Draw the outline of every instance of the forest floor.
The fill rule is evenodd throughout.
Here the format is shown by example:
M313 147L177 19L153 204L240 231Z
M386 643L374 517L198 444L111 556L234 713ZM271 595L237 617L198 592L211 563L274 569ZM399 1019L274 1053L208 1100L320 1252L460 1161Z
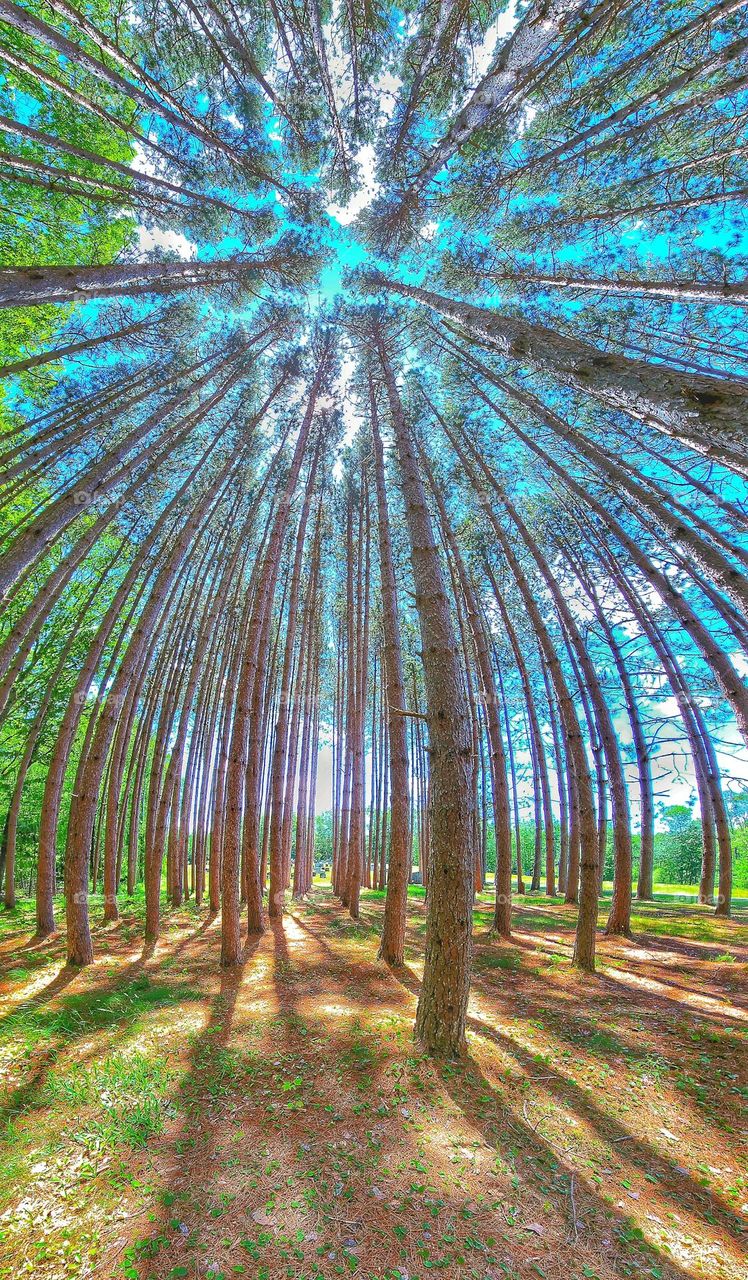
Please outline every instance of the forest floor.
M406 965L395 973L376 960L383 895L363 894L361 921L350 921L327 889L320 888L248 947L240 970L219 970L220 925L189 908L169 914L156 951L143 953L138 908L96 931L96 964L81 972L65 968L62 938L29 942L31 915L25 908L3 919L0 937L0 1059L4 1126L0 1151L0 1277L56 1278L285 1277L425 1280L428 1276L573 1280L633 1276L677 1280L745 1280L748 1239L748 911L720 923L705 908L657 903L636 909L634 941L599 939L600 971L591 978L570 970L574 910L539 897L518 899L512 942L491 939L488 895L475 909L476 950L466 1059L438 1065L418 1054L411 1039L425 928L423 895L412 895Z

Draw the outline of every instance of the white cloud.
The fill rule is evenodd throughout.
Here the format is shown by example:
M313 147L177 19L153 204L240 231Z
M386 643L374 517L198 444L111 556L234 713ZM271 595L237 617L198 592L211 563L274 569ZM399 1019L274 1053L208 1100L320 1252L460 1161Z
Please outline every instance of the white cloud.
M378 122L380 126L386 124L392 117L403 82L401 77L395 75L389 71L385 71L378 79L374 81L372 87L379 101Z
M337 482L341 479L343 472L343 452L350 447L363 426L363 418L356 398L353 392L352 381L358 366L348 344L344 344L347 348L341 362L339 375L335 386L334 393L341 410L344 433L337 446L336 457L333 467L333 476Z
M197 254L197 245L193 242L189 241L184 234L158 228L148 229L142 226L138 230L138 249L144 254L156 248L163 248L174 252L182 259L186 261L195 261Z
M520 137L524 134L531 124L538 112L538 107L527 100L523 105L522 111L517 128L517 132Z
M482 43L475 53L473 64L473 73L476 81L481 79L488 71L498 45L504 43L513 32L518 24L520 17L518 10L518 0L510 0L506 10L500 14L487 30Z
M153 155L138 141L134 142L135 152L130 166L139 172L151 176L159 176L159 170L154 161Z
M224 111L221 117L239 131L244 131L244 125L236 113L233 110L229 111Z
M375 178L376 155L373 144L367 144L359 149L354 158L359 173L360 183L358 188L345 206L333 201L327 205L327 212L341 225L346 226L355 221L364 208L368 207L380 192L381 185Z

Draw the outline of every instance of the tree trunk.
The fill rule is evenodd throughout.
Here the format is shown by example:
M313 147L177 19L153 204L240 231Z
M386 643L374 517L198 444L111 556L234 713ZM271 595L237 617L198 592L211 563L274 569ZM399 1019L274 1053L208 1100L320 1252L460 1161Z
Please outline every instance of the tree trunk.
M486 630L473 584L468 573L453 531L441 491L422 450L423 465L436 503L444 536L454 563L459 587L467 614L481 686L480 697L484 711L489 745L496 848L495 905L493 928L500 937L507 938L511 935L511 870L512 856L507 765L499 715L499 703ZM521 864L518 868L518 893L521 893Z
M270 918L283 915L285 886L281 838L284 785L287 761L288 731L288 707L290 695L300 586L306 529L313 495L319 452L319 441L308 475L302 510L299 517L294 558L289 593L285 647L271 767L271 805L269 837L270 884L268 906Z
M252 714L257 708L254 692L258 674L262 673L269 643L269 629L265 624L271 607L280 566L280 552L290 516L290 502L296 488L315 411L316 401L329 361L327 349L318 366L284 486L279 498L268 537L252 608L237 685L225 790L222 858L223 862L222 965L227 966L238 964L241 957L239 909L240 897L240 849L243 830L245 843L244 850L249 875L248 894L248 927L251 934L261 932L264 927L262 916L262 889L259 878L257 838L259 829L259 770L261 747L258 725Z
M501 45L491 65L451 123L447 133L433 148L426 162L403 197L404 203L413 198L413 193L424 188L455 153L464 146L476 131L487 125L497 127L510 111L518 109L527 87L542 69L544 57L560 36L574 30L578 22L586 27L590 5L583 0L534 0L509 38Z
M588 507L597 514L602 522L625 549L633 563L669 607L701 652L732 708L741 734L748 744L748 691L738 675L730 659L716 642L709 628L697 615L686 599L676 588L670 578L653 564L634 537L630 536L621 524L593 494L585 490L573 476L531 437L512 420L512 430L528 449L542 460L547 466L581 502L583 508ZM509 393L545 420L550 412L528 393L509 388ZM489 370L484 371L493 381L499 382Z
M416 1035L430 1053L447 1057L463 1051L472 948L474 794L470 726L461 668L439 558L418 463L383 338L375 334L388 397L397 450L410 544L422 645L431 772L431 800L430 807L432 882L428 900L424 974L416 1018Z
M257 255L240 258L206 262L199 261L78 266L73 265L0 269L0 307L23 307L74 302L113 297L138 297L144 294L165 293L196 288L214 288L227 283L249 279L255 273L273 273L284 270L282 255ZM0 0L0 18L7 1Z
M723 462L726 454L718 442L739 450L748 444L748 432L742 424L748 408L748 389L725 378L683 374L661 363L652 364L600 349L586 342L514 316L460 302L416 287L394 282L375 274L371 282L389 291L418 300L464 329L472 339L512 359L528 362L567 385L596 398L689 444L700 443L704 452ZM738 469L748 476L748 465L743 461Z
M122 339L151 328L154 322L149 320L142 320L115 330L62 346L58 348L0 366L0 378L16 375L58 360L67 359L82 352L88 352L101 345L118 342Z
M541 615L534 593L511 543L494 513L482 476L493 488L495 480L484 459L471 448L468 457L464 432L458 439L453 431L442 422L443 429L465 469L515 580L550 674L560 711L568 755L573 767L569 772L573 779L577 802L575 808L581 844L582 887L573 961L579 968L593 970L598 907L597 884L597 837L590 773L578 718L560 662L556 645L550 635ZM567 901L570 887L575 888L571 875L567 887Z

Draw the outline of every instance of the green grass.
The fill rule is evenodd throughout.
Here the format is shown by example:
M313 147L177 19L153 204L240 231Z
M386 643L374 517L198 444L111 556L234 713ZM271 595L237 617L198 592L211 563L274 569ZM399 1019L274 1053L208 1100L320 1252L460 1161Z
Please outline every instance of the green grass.
M0 1232L2 1277L103 1274L107 1250L128 1240L105 1274L136 1279L242 1274L271 1278L354 1274L357 1256L326 1235L327 1224L350 1219L367 1230L372 1186L380 1200L370 1237L376 1244L379 1215L400 1217L388 1228L387 1255L408 1265L413 1280L441 1270L467 1276L472 1255L482 1255L479 1276L501 1267L494 1240L523 1257L543 1244L525 1238L525 1222L537 1221L569 1244L569 1175L558 1174L554 1144L581 1170L574 1187L586 1244L605 1252L614 1233L629 1232L631 1274L650 1274L636 1250L667 1158L692 1166L686 1150L661 1153L656 1135L673 1122L662 1108L704 1115L693 1167L707 1170L719 1194L730 1161L724 1146L738 1130L744 1083L736 1074L746 1035L677 1005L650 1008L649 997L631 985L619 994L606 980L583 987L565 979L577 909L540 894L517 899L515 942L490 938L493 907L491 885L476 902L475 984L482 1015L471 1031L471 1060L434 1069L411 1044L413 1002L403 982L375 961L383 894L362 893L362 920L353 923L326 888L295 907L284 947L269 930L238 983L219 971L219 929L203 931L191 912L165 912L159 955L141 960L142 896L115 929L96 929L97 966L80 972L65 969L63 937L37 951L9 954L19 1007L0 1016L0 1037L8 1047L9 1121L0 1149L0 1182L9 1201L31 1195L70 1214L64 1225L16 1207L17 1240ZM634 932L715 939L703 983L729 1002L740 923L716 920L708 909L658 894L655 903L635 905ZM424 888L410 886L409 957L417 963L423 956ZM648 1105L653 1150L625 1131ZM633 972L657 974L662 957L631 948ZM609 1220L620 1186L637 1191L620 1222ZM250 1217L256 1204L268 1205L276 1225L260 1232ZM599 1204L582 1180L586 1168L601 1171ZM665 1181L663 1195L680 1211L681 1181ZM620 948L601 941L601 954L617 965ZM706 1199L689 1209L712 1224ZM732 1173L737 1205L746 1192ZM36 980L28 999L21 998L29 976ZM442 1211L451 1213L449 1230L438 1224ZM489 1035L492 1009L500 1028ZM132 1221L119 1228L122 1206ZM441 1148L432 1163L432 1135ZM382 1267L366 1275L395 1276Z
M163 1130L166 1117L175 1110L168 1100L177 1073L169 1066L166 1058L137 1051L130 1053L116 1052L90 1067L68 1066L49 1075L39 1100L46 1106L61 1103L81 1114L82 1123L73 1136L75 1141L89 1152L110 1153L122 1148L136 1149L147 1146L149 1139Z
M517 973L521 964L521 954L515 950L501 950L485 949L477 952L474 958L474 966L477 971L500 969Z
M736 927L748 925L748 890L736 890L731 921L715 917L712 907L698 903L698 888L693 885L657 885L652 901L638 902L634 885L631 924L633 933L686 939L723 945L730 942ZM515 905L521 912L521 928L541 932L549 927L548 908L566 908L554 914L553 927L561 931L573 930L576 918L576 906L565 907L563 896L545 897L543 881L539 892L516 895L516 877L513 882ZM490 928L494 890L492 881L477 895L474 910L474 927L479 930ZM604 925L612 893L612 882L605 882L600 900L600 927ZM422 901L426 895L424 886L410 884L407 893L411 900ZM361 899L374 903L385 897L382 890L362 890ZM510 968L512 963L505 956L494 961L478 960L477 965ZM425 918L415 919L411 926L416 933L424 933Z
M659 884L654 886L653 902L675 902L683 904L698 904L698 885ZM525 894L520 897L520 901L524 898L554 902L562 902L564 898L557 896L546 900L545 892L545 879L541 878L540 889L534 893L529 892L530 876L525 876ZM478 901L486 901L493 897L494 891L493 873L489 873L484 889L478 896ZM748 908L748 889L736 888L733 892L733 900L740 907ZM410 884L408 888L408 896L413 899L425 898L427 892L422 885ZM385 890L362 890L362 895L374 901L382 899L385 895ZM612 896L613 881L604 881L601 898L603 902ZM512 881L512 893L517 894L517 883L515 875ZM636 905L636 883L632 887L632 892ZM316 879L315 883L322 885L330 882Z
M87 991L77 994L65 994L60 997L57 1007L52 1009L43 1003L29 1002L0 1019L0 1033L5 1042L21 1040L27 1052L53 1040L68 1042L87 1034L125 1023L132 1029L140 1018L156 1008L178 1004L197 998L187 982L168 984L154 981L144 972L110 990Z

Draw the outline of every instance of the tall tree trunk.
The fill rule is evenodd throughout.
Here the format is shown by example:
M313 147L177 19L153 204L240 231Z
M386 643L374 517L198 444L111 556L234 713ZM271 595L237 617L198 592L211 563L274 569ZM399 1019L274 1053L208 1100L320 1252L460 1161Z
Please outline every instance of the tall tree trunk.
M116 343L124 338L130 337L152 327L156 321L148 320L140 320L111 331L84 339L32 356L0 366L0 379L19 374L58 360L67 359L82 352L88 352L103 344Z
M481 684L480 695L485 717L489 746L496 849L495 906L493 927L500 937L509 938L511 931L511 836L506 756L500 723L497 691L487 634L476 593L451 526L442 494L422 450L425 470L438 510L443 532L455 566L459 587L467 614ZM518 892L521 892L521 864L518 868Z
M300 586L306 531L313 496L320 442L318 443L308 475L302 510L299 517L292 573L289 592L285 647L271 767L271 811L269 821L269 843L270 885L268 907L270 917L282 916L284 908L283 850L281 842L283 794L287 760L288 732L288 707L290 695Z
M625 549L633 563L672 611L701 652L712 671L733 711L742 736L748 744L748 692L729 657L715 640L710 629L695 612L685 597L678 591L670 578L654 564L642 549L636 538L631 536L616 517L591 492L584 489L581 484L532 437L520 428L516 422L512 422L512 429L515 434L581 502L583 511L586 507L596 513L602 522ZM511 388L511 394L544 419L550 412L529 394ZM499 382L487 369L486 374L493 380Z
M501 45L493 62L452 121L446 134L433 148L426 162L402 197L406 206L444 166L454 153L468 141L476 131L487 125L498 127L510 112L519 108L526 89L542 69L544 57L560 35L575 31L576 23L587 25L590 6L582 0L534 0L509 38Z
M196 288L214 288L227 283L251 280L252 275L272 274L283 271L283 255L247 255L241 258L207 262L192 261L186 262L144 263L79 266L74 265L27 268L0 268L0 307L26 307L116 297L137 297L148 294L164 294ZM0 0L0 18L6 1Z
M624 695L636 759L639 784L640 808L640 860L637 893L637 900L651 900L653 896L653 872L655 804L650 755L632 680L612 626L602 605L593 580L569 547L565 545L564 551L592 603L596 618L612 654Z
M376 340L388 397L400 469L400 477L408 529L422 645L431 772L431 804L430 809L432 880L428 901L424 975L416 1017L416 1035L430 1053L448 1057L463 1050L472 952L474 793L470 727L464 685L440 561L417 459L382 334L377 332Z
M422 302L465 330L471 339L512 359L519 357L566 385L593 396L693 446L697 442L704 453L724 462L726 447L731 449L728 465L738 464L741 473L748 476L748 464L740 460L740 451L748 442L748 431L741 424L748 406L748 389L725 378L683 374L661 363L651 364L608 351L603 351L584 341L498 311L459 302L418 287L397 283L375 274L372 282L390 291Z
M356 585L356 646L353 757L353 781L348 863L347 896L350 915L354 919L358 919L365 835L365 721L368 662L370 559L370 525L368 495L365 485L366 474L362 466L357 542L358 546Z
M262 887L260 883L257 841L259 830L259 769L262 747L258 724L251 714L258 709L254 695L258 674L263 672L269 641L269 629L265 624L271 607L280 566L280 553L288 523L290 502L296 488L315 411L317 398L330 358L327 349L317 367L283 490L279 496L262 563L251 614L237 685L225 790L222 861L222 965L227 966L238 964L241 957L239 908L240 900L240 855L243 830L248 874L248 927L251 934L261 932L264 927L262 916Z
M459 437L443 422L443 428L463 466L515 580L547 666L559 707L568 756L573 766L569 773L573 780L577 801L574 812L580 834L581 890L573 963L582 969L593 970L598 907L597 882L597 835L590 773L577 713L560 663L557 648L540 613L535 595L514 549L493 509L486 482L493 487L495 480L484 459L468 446L463 431ZM567 884L567 901L570 889L576 889L571 875Z
M744 282L672 280L651 280L627 276L612 278L566 275L561 272L547 275L520 270L515 273L491 272L486 275L490 280L515 286L536 288L544 290L549 287L565 290L669 300L677 300L736 305L748 305L748 285Z

